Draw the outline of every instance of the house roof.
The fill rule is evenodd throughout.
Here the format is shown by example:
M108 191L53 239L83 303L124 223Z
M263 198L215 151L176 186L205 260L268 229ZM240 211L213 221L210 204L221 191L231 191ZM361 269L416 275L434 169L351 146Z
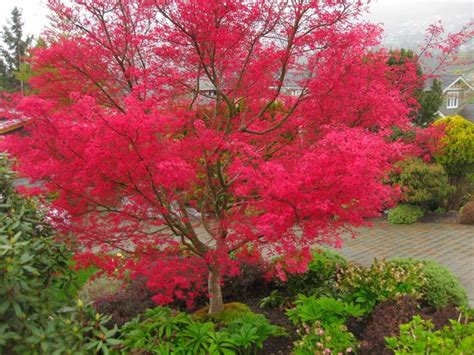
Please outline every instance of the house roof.
M441 87L443 91L443 93L447 91L450 87L460 80L466 84L471 90L474 90L474 89L465 78L463 75L453 74L443 74L433 78L428 78L425 83L425 90L430 90L433 82L435 78L441 82Z
M443 117L456 115L460 115L466 119L470 121L474 122L474 103L467 103L457 108L453 108L451 109L441 108L438 112L438 114Z
M0 135L6 134L15 130L23 127L28 120L27 119L23 119L19 118L21 119L7 119L9 120L4 119L0 119Z
M472 103L464 106L458 113L458 114L474 123L474 103Z

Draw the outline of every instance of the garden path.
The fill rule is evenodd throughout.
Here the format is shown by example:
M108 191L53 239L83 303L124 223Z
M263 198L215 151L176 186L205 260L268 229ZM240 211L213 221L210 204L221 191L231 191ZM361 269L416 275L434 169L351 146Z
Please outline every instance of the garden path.
M418 223L411 225L393 225L386 222L375 222L372 228L360 228L358 237L354 239L346 238L344 245L340 253L350 260L365 265L370 264L374 258L380 258L409 257L435 260L448 268L458 277L468 293L470 306L474 308L474 226L457 224L425 223Z

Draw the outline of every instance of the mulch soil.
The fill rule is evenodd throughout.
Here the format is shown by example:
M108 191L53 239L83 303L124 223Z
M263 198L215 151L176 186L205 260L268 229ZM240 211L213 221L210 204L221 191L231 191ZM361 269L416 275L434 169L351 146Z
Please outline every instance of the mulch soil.
M273 289L273 285L263 282L257 279L244 287L240 289L240 293L234 292L238 289L236 287L233 291L231 286L230 288L232 292L225 296L225 302L240 302L246 304L253 312L262 314L274 325L282 327L286 332L288 336L270 337L264 343L262 349L259 350L257 354L274 355L290 355L293 347L293 343L298 339L296 331L296 327L287 317L284 309L276 308L260 308L258 304L261 299L269 295ZM243 285L239 281L239 286Z
M449 325L449 319L457 319L459 315L459 311L453 306L447 306L438 310L432 307L418 303L419 301L409 296L404 296L398 299L382 302L378 304L372 313L359 319L350 319L347 323L348 330L354 334L359 341L360 347L358 353L363 354L385 355L395 353L385 347L385 337L399 336L399 329L400 325L410 322L414 315L419 315L423 318L432 321L435 326L435 329L439 329L446 325Z
M290 354L293 347L293 343L298 339L295 326L293 324L286 316L285 311L277 308L269 309L262 309L257 305L261 298L255 298L253 299L248 299L245 303L256 313L264 314L271 323L279 326L285 329L288 335L289 336L272 337L268 338L264 343L258 354L279 355L285 355Z

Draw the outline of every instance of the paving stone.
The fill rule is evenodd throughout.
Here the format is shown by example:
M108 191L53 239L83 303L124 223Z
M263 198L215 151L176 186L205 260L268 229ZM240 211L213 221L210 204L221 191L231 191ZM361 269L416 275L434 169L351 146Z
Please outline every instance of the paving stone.
M370 264L373 258L414 257L420 259L429 259L436 260L456 274L465 288L470 301L470 305L474 308L474 226L455 224L421 223L410 225L392 225L385 222L374 222L373 227L357 229L359 234L356 239L346 238L343 248L339 251L348 259L366 265Z

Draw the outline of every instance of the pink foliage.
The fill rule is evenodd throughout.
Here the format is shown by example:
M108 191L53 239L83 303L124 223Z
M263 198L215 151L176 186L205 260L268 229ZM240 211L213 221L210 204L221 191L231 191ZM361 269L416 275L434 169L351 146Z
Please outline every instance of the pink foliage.
M458 32L446 34L441 22L439 21L430 25L427 29L424 43L419 47L419 57L434 58L436 64L429 74L430 75L444 71L448 67L453 64L472 64L472 59L468 62L459 61L457 54L460 47L472 40L474 33L474 21L471 21L463 26Z
M306 268L311 245L319 243L341 246L341 234L363 224L393 203L398 193L384 182L393 163L412 151L413 142L391 142L392 126L409 127L410 95L417 86L416 65L397 67L387 65L388 52L375 49L382 33L378 27L360 21L366 1L218 1L74 0L71 5L49 0L56 26L47 35L47 47L34 50L31 61L34 73L31 84L36 94L26 98L17 108L32 120L26 137L6 139L6 148L20 160L19 169L24 175L43 182L47 192L58 192L54 207L68 216L54 225L74 234L85 249L103 255L98 259L90 254L85 256L108 271L125 268L148 278L149 287L157 291L156 302L163 303L184 298L190 306L196 296L205 292L206 275L215 276L210 286L237 271L240 259L229 256L246 250L255 259L284 255L274 268L300 272ZM100 259L119 250L124 258ZM300 87L295 96L288 93L289 86ZM219 299L213 288L208 296Z

